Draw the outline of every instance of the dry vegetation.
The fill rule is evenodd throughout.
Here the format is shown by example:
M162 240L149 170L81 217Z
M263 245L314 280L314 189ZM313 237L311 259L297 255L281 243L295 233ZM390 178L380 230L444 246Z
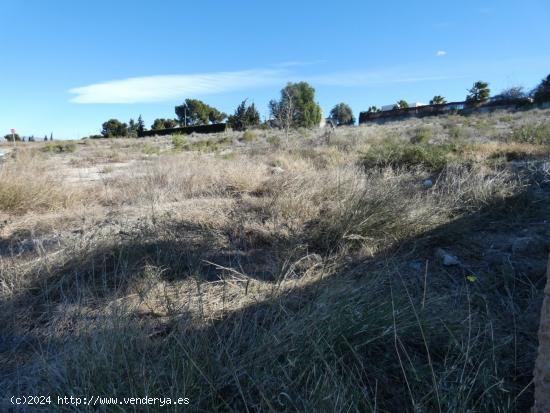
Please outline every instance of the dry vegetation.
M537 341L536 335L550 234L550 111L533 111L433 118L335 130L296 130L287 138L282 132L262 130L206 136L83 141L46 148L43 143L27 144L10 153L0 168L0 396L14 393L76 395L190 397L190 411L298 412L450 412L525 411L532 403L532 377ZM457 265L443 265L444 254L457 256ZM142 411L177 411L152 405Z

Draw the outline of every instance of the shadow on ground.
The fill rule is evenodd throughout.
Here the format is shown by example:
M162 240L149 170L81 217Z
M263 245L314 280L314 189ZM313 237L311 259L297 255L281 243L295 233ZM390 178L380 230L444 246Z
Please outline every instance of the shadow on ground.
M148 323L121 321L115 316L90 333L67 338L63 343L35 336L33 330L51 321L53 305L68 302L83 303L89 295L107 301L127 291L148 265L164 269L162 276L168 281L199 275L205 280L217 279L225 271L222 267L233 268L249 276L275 280L288 249L278 253L283 242L295 245L308 239L308 234L299 234L295 240L265 240L262 247L250 252L248 243L227 236L234 229L213 233L187 223L172 224L154 236L145 232L90 251L86 256L48 270L47 285L40 276L29 291L0 306L11 311L28 311L31 302L33 324L11 329L3 327L0 351L5 361L21 356L22 348L43 355L48 362L40 367L24 365L8 373L7 379L17 377L21 387L34 386L62 392L92 391L96 394L137 396L180 395L190 396L194 411L526 411L532 403L531 377L537 345L536 335L550 235L548 188L529 188L523 193L470 214L381 252L375 257L345 262L328 278L283 292L275 290L272 298L226 314L223 318L198 326L185 320L185 315L163 322L160 334L151 334ZM459 265L443 266L435 251L442 248L457 256ZM24 375L30 371L35 373L33 381Z

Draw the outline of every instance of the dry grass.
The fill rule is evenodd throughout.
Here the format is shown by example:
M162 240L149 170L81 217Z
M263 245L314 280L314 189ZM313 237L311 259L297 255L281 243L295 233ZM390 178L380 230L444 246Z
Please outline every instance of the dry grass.
M525 411L532 399L530 383L536 345L537 317L541 294L540 260L547 252L535 249L550 232L546 221L549 190L548 146L535 142L504 142L500 133L504 126L513 129L547 113L536 113L433 119L323 131L293 131L288 139L275 131L254 131L254 139L231 132L212 138L217 144L204 144L212 137L192 136L179 143L167 138L92 141L77 145L74 152L44 152L38 144L1 165L0 206L5 217L0 245L0 357L2 394L25 392L70 395L190 397L190 411L321 411ZM444 267L434 253L439 247L451 250L460 257L460 266ZM161 411L157 405L143 411Z
M12 156L16 157L13 162L9 162L0 169L0 211L11 213L24 213L32 211L39 212L51 210L68 208L76 203L85 202L87 197L84 192L76 188L65 185L55 171L56 167L54 162L44 160L30 151L24 150L19 150Z

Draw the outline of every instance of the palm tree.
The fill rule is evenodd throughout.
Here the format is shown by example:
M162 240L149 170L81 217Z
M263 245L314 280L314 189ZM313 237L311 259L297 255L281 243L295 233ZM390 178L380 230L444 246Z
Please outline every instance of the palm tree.
M474 83L471 89L468 90L469 93L465 100L470 103L483 103L488 99L490 95L490 91L488 83L482 81L478 81Z
M394 107L394 109L404 109L409 107L408 103L404 100L399 100Z
M446 99L443 96L439 95L435 95L430 102L430 105L442 105L447 103Z

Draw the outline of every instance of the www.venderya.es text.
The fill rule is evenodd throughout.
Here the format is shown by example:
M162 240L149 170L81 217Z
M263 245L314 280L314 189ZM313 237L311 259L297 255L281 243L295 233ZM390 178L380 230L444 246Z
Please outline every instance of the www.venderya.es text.
M108 397L95 395L87 396L51 396L21 395L19 396L12 396L10 399L11 404L17 406L30 406L34 405L38 406L53 405L80 406L124 405L131 406L149 405L151 406L156 405L161 407L179 405L183 406L190 404L190 399L186 397Z

